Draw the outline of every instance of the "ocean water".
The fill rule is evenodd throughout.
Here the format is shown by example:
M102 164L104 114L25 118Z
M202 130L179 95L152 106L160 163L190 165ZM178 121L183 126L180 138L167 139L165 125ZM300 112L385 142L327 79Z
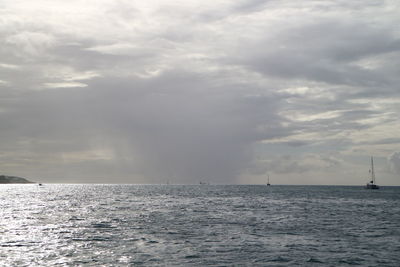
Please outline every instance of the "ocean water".
M379 190L366 190L361 187L319 186L211 185L48 185L41 186L35 185L0 185L0 266L347 266L351 265L372 266L400 266L400 187L383 187Z

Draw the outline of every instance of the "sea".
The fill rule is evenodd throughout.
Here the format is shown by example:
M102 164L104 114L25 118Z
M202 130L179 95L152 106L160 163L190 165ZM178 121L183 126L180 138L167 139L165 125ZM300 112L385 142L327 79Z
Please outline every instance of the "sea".
M400 266L400 187L382 187L378 190L367 190L360 186L208 185L141 185L45 184L41 186L34 184L0 185L0 266L348 266L352 265L369 266Z

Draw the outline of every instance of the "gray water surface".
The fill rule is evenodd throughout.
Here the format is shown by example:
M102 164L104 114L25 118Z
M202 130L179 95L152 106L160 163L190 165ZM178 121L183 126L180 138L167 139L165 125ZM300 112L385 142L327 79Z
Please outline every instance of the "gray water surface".
M400 266L400 187L384 187L379 190L366 190L361 187L318 186L210 185L46 185L42 186L34 185L0 185L0 265L5 266L170 266L347 266L351 265L372 266Z

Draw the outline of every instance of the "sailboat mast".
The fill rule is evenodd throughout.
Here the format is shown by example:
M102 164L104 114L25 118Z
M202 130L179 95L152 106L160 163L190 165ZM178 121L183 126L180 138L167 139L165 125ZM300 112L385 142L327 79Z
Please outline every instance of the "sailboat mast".
M374 170L373 157L371 157L371 179L374 184L375 184L375 177Z

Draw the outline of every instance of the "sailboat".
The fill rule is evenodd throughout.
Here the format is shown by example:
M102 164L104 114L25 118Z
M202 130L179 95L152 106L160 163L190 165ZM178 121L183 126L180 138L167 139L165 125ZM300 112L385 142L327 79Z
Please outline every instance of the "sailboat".
M270 186L271 185L269 179L269 174L268 177L267 186Z
M375 175L374 170L373 157L371 157L371 166L370 173L371 175L370 180L371 178L370 182L367 183L365 188L368 189L379 189L379 187L375 182Z

